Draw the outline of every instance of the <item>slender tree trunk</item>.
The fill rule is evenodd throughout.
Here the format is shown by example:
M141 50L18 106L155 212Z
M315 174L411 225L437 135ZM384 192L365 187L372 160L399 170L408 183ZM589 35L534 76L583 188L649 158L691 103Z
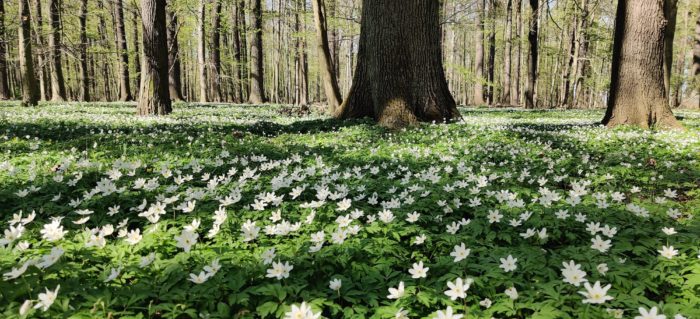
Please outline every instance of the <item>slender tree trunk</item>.
M506 13L505 38L504 66L503 94L502 99L503 103L511 103L511 89L512 85L511 72L512 41L512 0L507 0Z
M169 81L168 79L169 87L169 93L172 100L179 101L184 100L181 88L182 87L181 80L181 69L179 45L178 40L178 34L179 26L177 16L172 10L167 10L168 26L168 34L167 38L168 42L168 49Z
M114 0L115 33L116 41L116 47L119 58L118 61L119 83L120 87L120 101L128 101L133 100L133 96L132 96L129 83L130 79L129 72L129 67L128 50L127 46L124 19L123 5L122 0Z
M79 46L80 66L80 86L79 84L80 91L79 95L81 101L90 101L90 87L88 73L88 61L87 48L88 46L87 29L88 1L89 0L81 0L80 14L79 18L80 28L80 42Z
M695 34L693 54L693 65L691 73L693 77L693 81L695 89L697 95L698 103L697 108L700 108L700 9L698 9L698 19L696 23L695 30Z
M328 11L326 11L325 5L323 8L324 22L326 26L326 30L329 30L328 35L328 40L330 52L331 60L333 67L333 73L337 75L339 72L339 40L337 28L333 24L329 29L328 25L328 21L334 19L336 16L337 0L319 0L322 1L328 1Z
M577 48L576 41L577 33L580 32L576 29L577 23L575 17L571 27L569 49L565 59L564 71L562 74L562 81L560 91L559 107L566 108L572 107L571 102L570 90L571 84L571 74L575 67L574 64L576 60L575 56Z
M360 46L358 54L358 62L352 87L348 97L342 104L337 116L342 119L371 116L385 127L399 128L415 124L419 121L441 121L454 119L459 116L454 100L448 88L442 66L439 2L420 0L388 1L364 0L362 8Z
M320 72L323 80L323 86L327 98L328 110L332 115L336 112L342 101L342 99L333 64L327 36L327 29L323 4L322 0L312 0L314 19L316 28L317 48Z
M245 63L242 59L242 52L246 48L242 46L241 39L243 36L242 31L245 27L245 22L244 15L242 14L245 8L245 1L234 1L232 6L233 10L232 16L233 20L232 24L234 53L234 72L235 76L234 87L234 102L238 103L242 103L245 99L243 91L244 75L244 67Z
M495 22L496 16L496 0L490 0L489 5L489 24L491 28L489 32L489 46L487 74L488 79L487 94L488 104L491 106L495 104L495 61L496 39L496 26Z
M573 105L580 108L587 104L585 97L584 81L588 76L590 68L590 62L587 55L589 43L588 34L588 21L589 17L588 4L588 0L582 0L580 5L581 9L581 13L579 18L578 31L576 35L577 39L577 48L575 56L575 73L572 92Z
M306 7L305 0L295 0L296 13L295 16L295 22L296 42L297 46L295 60L295 76L296 80L295 97L295 104L306 108L308 104L308 70L304 31L304 23L303 18L306 11Z
M522 40L524 37L524 29L522 25L522 0L515 0L516 6L516 15L518 40L517 43L517 51L515 65L515 81L513 85L513 92L511 102L512 105L521 105L521 81L522 47Z
M39 90L34 69L32 55L31 32L31 15L28 0L19 0L19 19L18 50L20 67L22 74L22 106L37 106L39 98Z
M212 19L213 19L212 28L212 33L210 46L211 48L210 52L211 58L211 66L210 79L212 84L211 87L211 97L214 102L222 102L221 87L222 83L221 78L221 50L220 52L221 44L221 15L222 5L221 0L214 0Z
M664 41L664 59L663 63L664 69L664 86L666 91L667 97L670 97L671 80L673 61L673 47L675 35L677 10L678 8L678 0L663 0L663 12L666 22Z
M619 0L616 15L610 87L608 107L602 123L610 127L625 124L638 126L644 128L656 127L661 128L678 128L682 127L673 115L669 106L664 81L664 43L666 22L663 3L658 1L639 1Z
M484 0L476 0L477 5L476 22L476 26L477 30L476 35L475 72L474 99L474 105L484 105L484 92L483 85L485 81L483 76L484 46Z
M206 39L207 37L205 28L206 22L206 0L200 0L197 19L199 24L198 25L197 44L198 42L197 51L197 61L199 81L199 101L205 104L208 100L207 94L206 53Z
M142 64L140 94L137 109L139 115L165 115L171 113L171 100L169 95L168 76L168 58L166 20L166 0L141 0L141 8L143 35L143 56L144 60Z
M262 19L262 11L261 0L251 0L251 20L252 28L250 54L250 84L249 103L254 104L261 104L266 102L265 90L264 89L263 47L262 34L263 30Z
M139 11L137 1L139 0L133 0L134 11L132 9L132 21L134 26L133 31L132 37L133 45L135 72L137 74L135 84L135 92L132 93L136 96L140 95L141 71L142 67L141 62L141 57L142 53L140 48L139 33L141 22L139 15Z
M276 41L274 41L275 50L273 50L271 56L276 63L272 63L272 73L273 77L272 82L272 91L271 98L274 103L280 103L280 92L279 88L280 84L280 68L282 65L282 50L283 40L281 34L282 33L281 24L283 12L282 11L282 0L277 0L278 7L277 8L277 21L276 26L273 26L272 34L275 35L276 33ZM264 60L265 55L262 55ZM274 7L274 0L273 2L273 9Z
M678 56L676 60L675 69L678 76L678 81L671 81L672 89L670 92L672 92L671 103L670 107L675 108L680 107L682 102L682 89L684 82L683 77L685 66L685 61L688 48L687 47L689 43L689 37L686 35L681 38L681 46L678 52ZM684 17L684 25L683 30L688 30L691 12L687 11Z
M525 91L525 108L532 109L537 107L536 95L537 81L538 48L538 28L539 0L529 0L530 5L532 12L530 19L528 39L529 45L528 66L527 79Z
M248 101L248 98L250 90L249 63L248 42L249 26L246 21L246 0L239 0L239 7L240 9L238 13L239 17L239 35L241 52L240 50L241 58L240 56L241 79L240 84L242 93L241 98L241 102Z
M111 92L110 75L109 71L111 66L112 59L108 57L104 54L102 54L101 57L103 59L101 67L102 90L103 94L101 99L105 101L112 101ZM107 38L107 28L105 19L103 14L100 14L99 17L98 32L100 37L100 44L106 48L110 48ZM104 8L104 1L97 1L99 11L101 12Z
M8 83L7 64L6 56L7 48L6 44L5 23L5 15L4 0L0 0L0 100L5 100L10 99L11 96Z
M128 51L126 39L126 35L124 21L123 5L122 0L114 0L115 33L116 41L116 47L119 58L118 63L119 69L120 101L128 101L133 100L133 96L132 96L129 83L130 79L129 72L129 66Z
M34 53L37 59L37 64L34 68L38 68L38 74L40 94L40 100L48 100L48 92L50 91L49 68L46 62L45 46L46 47L43 34L43 27L42 0L35 0L34 4L36 11L35 25L33 32L35 36L34 49Z
M61 48L61 0L50 0L50 16L51 32L49 38L49 43L51 56L52 70L51 74L52 100L55 101L62 101L66 100L66 95L65 82L62 69Z
M89 63L88 78L92 80L90 81L89 82L90 86L90 90L93 94L92 99L95 99L94 93L96 92L97 92L96 79L96 60L94 55L90 55L89 58ZM94 40L88 40L89 44L89 46L94 46L95 43Z

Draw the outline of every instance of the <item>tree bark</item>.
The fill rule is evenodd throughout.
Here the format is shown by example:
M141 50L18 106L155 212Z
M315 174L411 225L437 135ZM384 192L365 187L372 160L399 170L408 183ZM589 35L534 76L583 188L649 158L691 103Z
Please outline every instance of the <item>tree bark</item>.
M503 92L502 99L503 103L511 103L511 88L512 84L511 73L511 66L512 44L512 0L507 0L506 13L505 38L504 66Z
M476 0L477 5L476 22L477 31L476 36L475 71L474 100L474 104L478 106L484 104L484 91L483 84L485 80L483 76L484 46L484 0Z
M254 104L261 104L266 102L266 99L264 87L263 47L262 34L263 30L262 21L262 11L261 0L251 0L251 23L252 25L250 55L250 84L249 103Z
M664 82L664 44L666 21L664 14L663 2L657 1L641 1L619 0L617 9L615 27L611 74L610 90L607 110L602 123L610 127L626 124L638 126L644 128L682 128L672 113L668 103L667 93Z
M169 76L168 80L169 86L169 93L172 100L179 101L184 100L182 93L181 74L181 66L179 53L178 30L179 26L177 16L172 10L167 10L168 26L168 34L167 38L168 42L168 54Z
M87 28L88 0L81 0L80 14L79 18L80 28L80 42L79 46L80 66L80 76L81 74L80 83L80 100L85 101L90 101L90 87L88 73L88 60L87 49L88 45Z
M529 47L527 80L524 94L525 96L525 108L532 109L537 107L536 95L538 59L538 30L539 0L529 0L530 5L532 12L530 20L528 37Z
M442 121L454 119L459 116L454 100L448 88L442 66L439 2L420 0L388 1L364 0L362 10L360 43L356 70L352 86L348 97L341 106L336 116L342 119L365 117L373 117L381 125L392 129L415 125L419 121Z
M22 74L22 106L37 106L39 98L39 90L33 65L31 35L31 15L28 0L19 0L19 19L18 50L20 67Z
M329 113L334 114L342 102L342 98L338 84L330 50L327 33L327 28L324 9L322 0L312 0L317 42L317 49L319 61L319 67L322 78L324 90L327 100Z
M221 0L214 0L214 4L212 10L212 17L213 21L212 26L212 33L210 46L211 64L210 80L211 82L211 97L214 102L222 102L221 87L222 83L221 78L221 50L220 52L221 44L221 15L222 5Z
M129 83L130 79L129 72L129 62L124 19L123 5L122 0L114 0L115 31L116 43L116 47L119 58L118 63L119 69L120 97L119 101L129 101L133 100L133 96L132 96Z
M50 0L50 16L51 32L49 38L50 53L52 66L51 73L52 101L62 101L66 100L66 95L65 82L62 69L61 48L61 0Z
M137 108L138 114L143 116L152 115L165 115L171 113L171 100L169 95L168 76L168 60L166 20L166 0L141 0L142 31L143 33L143 56L144 60L142 64L140 96Z
M11 98L8 82L7 63L6 56L7 48L6 44L5 27L5 14L4 1L0 1L0 100L6 100Z

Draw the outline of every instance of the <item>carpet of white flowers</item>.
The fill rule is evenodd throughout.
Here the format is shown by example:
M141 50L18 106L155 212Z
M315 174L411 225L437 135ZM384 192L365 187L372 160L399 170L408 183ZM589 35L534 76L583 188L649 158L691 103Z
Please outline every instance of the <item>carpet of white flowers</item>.
M134 106L113 104L58 105L24 109L7 103L0 106L0 318L416 318L700 318L700 113L677 112L687 129L683 132L658 132L627 129L609 130L597 125L601 111L541 111L464 109L462 122L390 132L365 121L341 122L319 116L289 117L277 106L178 106L171 117L142 119L135 116Z

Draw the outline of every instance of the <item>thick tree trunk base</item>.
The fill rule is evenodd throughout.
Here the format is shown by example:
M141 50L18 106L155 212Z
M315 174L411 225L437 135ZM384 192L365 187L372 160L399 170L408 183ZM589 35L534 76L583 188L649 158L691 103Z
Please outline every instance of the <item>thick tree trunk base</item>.
M622 125L632 125L647 129L651 128L660 129L682 129L682 125L675 118L668 104L668 94L664 81L664 42L666 23L663 13L663 2L645 2L641 3L627 0L620 0L616 14L615 31L612 63L610 91L607 110L602 123L610 127Z
M338 119L347 119L371 117L382 126L393 129L416 125L420 122L439 122L448 121L460 117L455 102L447 86L441 60L442 55L440 42L439 5L438 1L412 0L403 1L364 1L363 8L358 62L352 86L348 96L335 114Z
M649 111L648 115L640 112L632 112L624 114L614 115L608 119L603 120L603 124L610 128L624 125L635 126L645 129L655 128L656 129L678 129L683 130L684 128L671 112L659 112Z

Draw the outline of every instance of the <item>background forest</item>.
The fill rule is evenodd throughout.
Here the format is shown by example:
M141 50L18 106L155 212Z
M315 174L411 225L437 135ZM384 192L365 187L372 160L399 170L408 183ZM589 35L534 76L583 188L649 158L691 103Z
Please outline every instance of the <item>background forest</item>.
M529 25L535 22L538 28L536 47L538 51L535 98L537 107L595 108L606 106L609 85L616 0L569 0L536 2L535 12L527 0L444 0L441 9L443 62L449 87L457 103L463 105L524 105L523 91L528 77ZM141 54L140 8L134 0L31 0L33 57L39 81L41 100L125 101L138 97ZM242 0L168 0L168 24L171 83L180 83L180 91L171 96L192 102L248 102L251 75L252 31L256 27L251 12L256 1ZM272 103L289 104L305 104L325 101L311 1L297 0L266 0L262 2L262 53L265 97ZM332 66L337 76L341 96L346 96L351 86L359 39L361 4L358 0L325 0L325 20ZM697 31L698 4L691 0L678 0L672 51L670 102L672 107L683 106L695 108L699 106L693 78L693 40ZM4 1L3 28L0 28L0 74L8 79L8 91L0 93L3 98L17 99L21 94L17 40L19 24L18 1Z

